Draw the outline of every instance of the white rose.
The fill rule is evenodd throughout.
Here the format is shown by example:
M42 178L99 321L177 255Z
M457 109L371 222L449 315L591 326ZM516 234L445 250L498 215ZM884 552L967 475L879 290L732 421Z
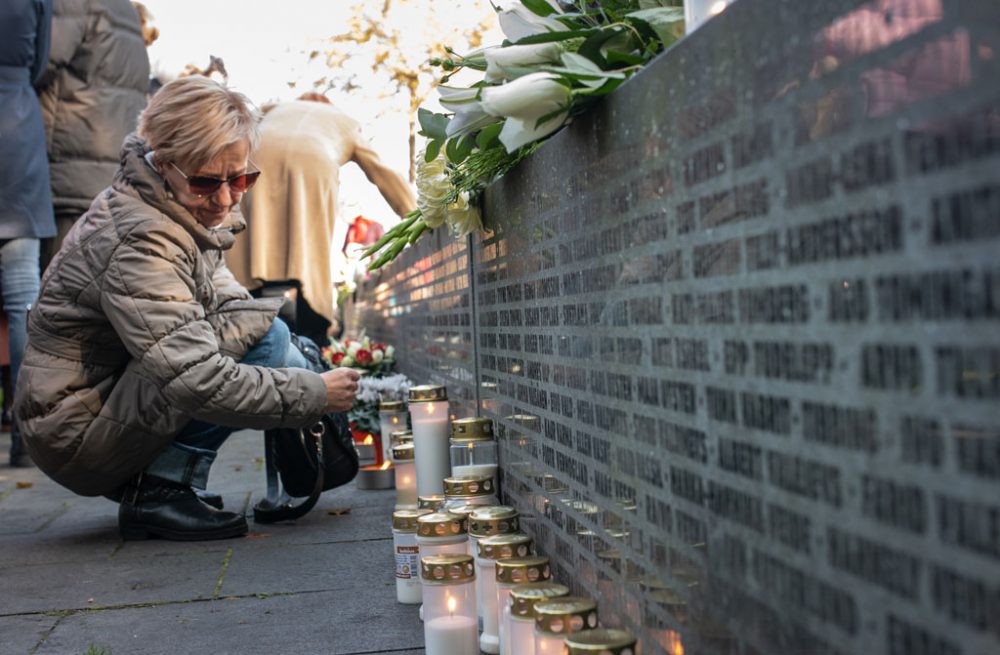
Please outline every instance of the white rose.
M458 200L447 207L447 221L450 231L455 238L461 238L474 231L482 229L480 213L477 207L469 203L468 193L464 192L459 195Z
M361 348L361 344L354 342L348 347L347 352L347 356L353 358L355 357L357 353Z
M390 360L394 359L395 348L391 345L387 345L385 351L385 358Z
M487 65L485 76L486 81L495 81L505 79L513 79L532 72L532 68L539 65L559 63L563 49L558 43L544 43L529 45L515 45L487 50L485 54Z
M354 363L354 360L352 356L345 356L339 365L342 367L352 367Z
M371 352L372 360L374 364L378 364L382 362L384 358L384 353L380 350L375 350Z

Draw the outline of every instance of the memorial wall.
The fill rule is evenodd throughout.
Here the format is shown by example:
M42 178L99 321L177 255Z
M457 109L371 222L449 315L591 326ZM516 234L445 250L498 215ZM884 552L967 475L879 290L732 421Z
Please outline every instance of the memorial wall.
M1000 7L996 0L826 0L822 2L742 0L680 43L487 191L484 233L458 242L439 230L360 289L358 321L371 334L397 345L402 370L418 383L446 383L456 416L479 414L495 418L500 435L504 498L531 518L524 522L561 581L599 600L602 621L640 634L645 654L982 655L1000 652Z

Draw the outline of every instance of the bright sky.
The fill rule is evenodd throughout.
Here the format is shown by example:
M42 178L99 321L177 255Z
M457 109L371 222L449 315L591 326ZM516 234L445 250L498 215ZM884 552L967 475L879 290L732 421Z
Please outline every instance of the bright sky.
M327 77L337 83L338 73L327 68L323 56L309 62L309 51L326 49L323 39L345 32L352 7L360 4L368 11L378 12L387 0L283 0L142 0L153 16L160 35L149 51L153 71L175 77L189 62L201 67L208 66L210 54L223 58L229 74L229 84L259 104L274 100L289 100L312 88L312 81ZM360 122L364 132L384 161L405 176L408 166L408 129L405 97L380 98L370 89L348 93L334 89L327 94L337 107ZM492 13L487 0L451 0L443 5L429 0L392 0L409 37L426 31L415 29L425 23L428 12L418 7L436 5L440 16L456 24L474 26ZM390 208L353 163L341 171L341 218L348 221L359 214L390 224L396 221ZM487 43L498 43L502 37L490 34Z

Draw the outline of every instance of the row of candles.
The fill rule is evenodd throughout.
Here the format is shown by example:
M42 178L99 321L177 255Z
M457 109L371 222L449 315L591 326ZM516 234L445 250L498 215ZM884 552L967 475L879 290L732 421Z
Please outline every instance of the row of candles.
M497 496L497 450L490 418L449 419L447 394L444 386L422 386L409 389L410 431L394 431L388 441L396 474L397 503L392 520L396 567L397 601L406 604L421 603L426 655L476 655L481 651L491 654L519 655L636 654L637 640L626 631L599 627L596 601L571 595L569 588L552 580L548 558L533 554L532 537L522 532L517 509L500 505Z

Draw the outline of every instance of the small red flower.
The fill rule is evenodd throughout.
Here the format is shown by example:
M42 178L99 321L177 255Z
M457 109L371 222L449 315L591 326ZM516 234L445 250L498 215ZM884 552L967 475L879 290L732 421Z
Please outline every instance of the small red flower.
M345 356L345 354L341 352L332 353L330 357L330 361L333 366L339 366Z
M386 344L382 343L378 342L380 343L374 343L372 346L372 350L380 350L384 352L386 348Z
M359 349L355 355L355 360L358 364L363 365L367 365L372 363L373 359L370 351L363 349Z

